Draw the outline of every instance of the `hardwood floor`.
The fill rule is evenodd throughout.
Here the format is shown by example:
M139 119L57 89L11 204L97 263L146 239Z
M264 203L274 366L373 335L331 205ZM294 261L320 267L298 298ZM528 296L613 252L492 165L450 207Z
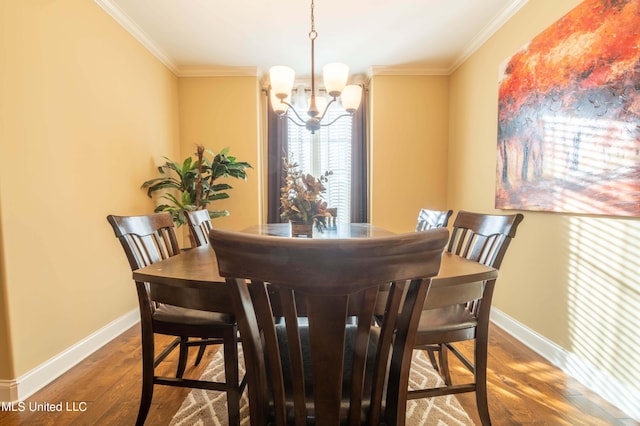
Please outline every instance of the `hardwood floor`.
M489 402L493 423L500 425L640 425L584 387L554 367L499 328L492 325L489 366ZM0 411L0 425L134 425L137 414L140 394L140 346L139 327L135 326L105 346L78 365L24 402L25 411ZM156 385L147 425L167 425L190 390ZM186 373L198 378L217 350L213 347L208 349L199 367L193 367L196 350L191 353ZM474 394L462 394L457 396L473 420L479 424L475 406ZM50 403L50 408L62 408L63 412L53 411L33 411L34 404ZM163 368L174 370L176 366L176 357L172 355ZM159 343L169 339L161 337ZM453 378L459 373L456 367Z

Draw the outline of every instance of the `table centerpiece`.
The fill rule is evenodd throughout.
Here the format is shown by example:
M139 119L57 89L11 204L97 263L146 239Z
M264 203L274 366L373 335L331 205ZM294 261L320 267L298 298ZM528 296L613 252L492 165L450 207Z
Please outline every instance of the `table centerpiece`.
M292 236L307 236L311 237L314 224L318 231L323 232L327 227L327 220L331 215L327 209L327 204L323 197L326 190L325 184L332 172L327 171L319 177L300 171L297 163L291 162L285 158L283 162L286 176L284 185L281 189L281 220L291 222Z

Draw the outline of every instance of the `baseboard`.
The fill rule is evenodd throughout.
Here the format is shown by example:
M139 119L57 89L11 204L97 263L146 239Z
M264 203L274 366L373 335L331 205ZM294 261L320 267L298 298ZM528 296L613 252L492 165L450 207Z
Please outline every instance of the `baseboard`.
M491 320L498 326L572 377L576 379L627 414L636 421L640 421L640 392L616 380L604 372L530 329L494 307L491 314ZM127 330L139 321L138 309L134 309L22 376L14 380L0 380L0 401L13 401L24 400L51 382L107 343Z
M617 407L636 421L640 421L640 392L617 380L579 357L575 354L568 351L525 326L497 309L492 308L491 319L495 324L562 370Z
M11 401L18 401L18 396L17 381L15 380L0 380L0 401L8 402Z
M14 380L0 380L0 401L20 401L26 399L80 362L107 343L127 330L139 321L139 310L136 308L110 323L27 373Z

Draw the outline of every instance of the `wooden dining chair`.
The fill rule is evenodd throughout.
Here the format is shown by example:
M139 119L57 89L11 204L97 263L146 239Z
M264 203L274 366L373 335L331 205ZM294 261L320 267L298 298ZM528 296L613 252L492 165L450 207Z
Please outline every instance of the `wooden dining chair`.
M415 329L432 276L437 274L448 233L446 229L373 238L337 239L287 238L232 232L214 228L210 233L210 242L217 256L219 271L231 289L245 356L251 424L255 426L296 424L337 425L341 424L404 425L406 403L398 389L407 387ZM375 300L381 283L391 283L385 317L380 327L373 325ZM276 324L273 317L285 318Z
M208 235L209 231L212 229L211 218L207 209L200 210L190 211L185 210L185 216L188 227L190 240L191 248L195 248L209 244ZM195 361L195 365L199 365L205 353L206 345L200 345L197 356Z
M427 296L416 334L415 349L426 350L434 367L441 374L446 386L408 391L408 399L422 398L467 392L475 392L478 411L483 425L491 425L487 399L487 364L490 311L495 283L495 279L484 282L467 283L454 287L432 285ZM515 237L516 231L523 218L523 214L503 215L493 215L460 211L455 219L450 240L447 246L447 251L474 261L499 269L511 241ZM474 376L471 382L460 384L454 384L451 378L448 356L449 352L453 353ZM474 342L474 362L472 362L455 347L453 343L469 340Z
M327 208L327 212L331 215L327 218L327 226L330 228L334 228L336 227L336 223L338 211L337 207L333 207L331 208Z
M185 211L185 216L189 231L191 246L193 248L209 244L208 235L212 227L211 219L208 210L202 209L203 210Z
M452 210L444 211L421 209L419 213L416 228L416 232L439 228L443 228L447 227L449 219L453 212ZM381 294L378 298L376 309L378 322L382 321L382 313L386 304L385 297L389 287L385 284L380 290Z
M421 209L418 216L416 228L415 231L424 231L424 230L442 227L447 227L450 218L454 210L441 211L437 210Z
M142 346L142 395L136 425L143 425L151 404L154 384L222 391L227 393L229 425L239 425L239 402L246 380L239 381L237 328L228 292L225 283L187 283L180 287L155 283L136 282L141 320ZM132 271L163 260L180 253L172 219L168 212L141 216L119 216L109 215L107 219L124 249ZM225 383L183 378L189 347L223 343L225 366ZM180 348L176 377L155 376L155 369L176 347ZM174 340L156 356L154 334L177 336Z

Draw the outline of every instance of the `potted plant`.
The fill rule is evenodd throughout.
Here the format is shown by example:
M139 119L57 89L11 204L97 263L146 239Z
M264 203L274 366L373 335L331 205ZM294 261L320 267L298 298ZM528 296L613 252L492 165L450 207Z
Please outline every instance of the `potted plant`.
M292 235L311 235L313 224L321 232L327 228L327 220L331 215L327 209L327 205L322 196L326 191L325 184L332 172L328 171L318 178L300 171L297 163L291 163L285 158L283 162L286 175L285 184L281 189L281 220L290 222L292 227Z
M246 168L253 168L249 163L236 160L233 156L228 155L229 148L225 148L218 153L205 149L202 145L198 145L194 160L193 156L187 157L181 164L164 157L167 163L157 168L162 176L143 182L142 187L147 189L147 195L151 198L153 193L157 191L175 190L178 194L166 192L159 197L169 202L157 206L154 212L169 212L178 227L186 224L185 211L207 209L211 218L230 215L227 210L209 210L209 204L216 200L229 198L227 191L233 188L227 183L219 183L217 179L231 177L238 179L246 179Z

